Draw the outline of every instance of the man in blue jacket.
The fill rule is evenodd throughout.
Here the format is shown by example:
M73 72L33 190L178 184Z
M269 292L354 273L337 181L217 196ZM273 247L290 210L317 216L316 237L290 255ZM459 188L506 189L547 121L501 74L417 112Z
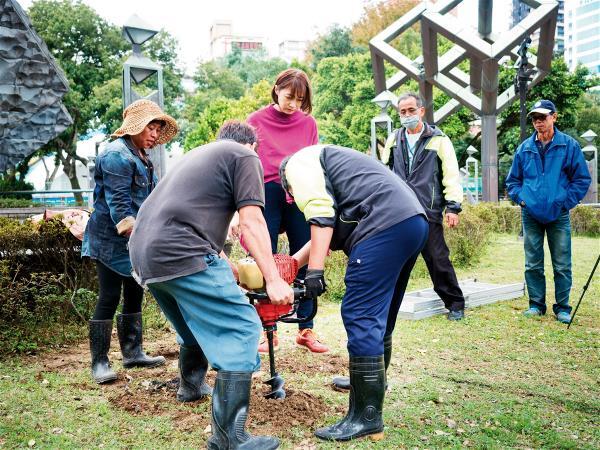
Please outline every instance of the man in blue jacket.
M546 309L545 299L546 291L544 269L544 234L546 234L550 251L554 273L555 293L555 303L553 310L558 321L568 324L571 319L570 315L569 296L572 284L571 261L571 233L569 211L576 206L584 196L591 182L591 178L580 147L576 140L558 130L555 126L557 116L555 104L548 100L539 100L528 114L536 131L518 147L506 184L510 198L522 208L522 217L525 257L525 277L529 299L529 309L523 313L528 317L545 315Z

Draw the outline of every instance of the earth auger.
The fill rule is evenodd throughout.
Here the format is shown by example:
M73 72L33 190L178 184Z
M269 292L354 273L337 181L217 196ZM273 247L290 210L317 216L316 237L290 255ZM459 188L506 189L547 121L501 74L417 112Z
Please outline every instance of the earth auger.
M297 261L289 255L276 254L274 257L279 274L288 284L294 283L294 300L293 304L277 305L271 303L264 288L265 284L257 265L252 258L246 258L238 262L238 268L241 284L250 289L245 294L256 309L267 337L269 352L270 378L264 383L270 386L270 390L264 397L271 399L284 399L286 394L283 388L285 383L281 375L276 371L274 354L273 335L275 330L276 322L295 323L303 323L312 320L317 312L317 299L313 298L313 307L311 313L305 317L297 317L297 312L300 301L307 297L304 287L300 283L294 282L298 271Z

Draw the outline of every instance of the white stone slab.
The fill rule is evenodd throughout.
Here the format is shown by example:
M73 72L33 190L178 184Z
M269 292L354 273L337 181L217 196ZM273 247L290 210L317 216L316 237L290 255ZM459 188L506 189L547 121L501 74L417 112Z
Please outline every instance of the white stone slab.
M480 282L475 279L469 279L458 282L465 298L465 308L471 308L497 302L504 300L508 300L522 297L525 293L525 282L506 284L496 284ZM442 301L432 288L406 293L402 302L399 312L398 317L407 320L418 320L447 312Z

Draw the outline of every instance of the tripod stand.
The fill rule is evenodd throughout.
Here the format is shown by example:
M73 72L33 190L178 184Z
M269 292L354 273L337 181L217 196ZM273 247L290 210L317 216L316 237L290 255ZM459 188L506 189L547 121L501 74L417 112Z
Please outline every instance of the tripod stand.
M583 298L589 286L597 267L600 261L600 254L599 254L594 266L586 283L583 288L583 291L569 323L567 329L569 329L574 320L575 316Z

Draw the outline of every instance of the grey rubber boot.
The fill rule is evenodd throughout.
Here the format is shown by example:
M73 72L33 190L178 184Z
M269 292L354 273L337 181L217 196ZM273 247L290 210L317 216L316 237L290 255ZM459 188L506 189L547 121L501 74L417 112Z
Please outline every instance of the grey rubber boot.
M110 346L113 320L89 320L89 335L91 358L91 370L93 379L100 384L111 382L117 379L117 374L111 369L108 357L108 353Z
M265 436L252 436L244 430L247 417L249 404L252 372L237 372L220 370L217 374L212 400L212 436L208 439L207 448L211 450L271 450L279 448L279 440L273 437Z
M385 377L384 356L376 356L350 357L350 386L349 407L346 416L339 422L331 426L317 429L314 434L321 439L333 441L345 441L366 436L373 440L383 440L383 423L382 412L385 389Z
M117 315L117 330L123 358L123 365L125 368L140 367L153 368L165 364L166 360L163 356L151 357L146 355L142 348L142 344L143 340L142 335L143 330L142 321L142 312L130 314L121 314Z
M389 366L391 360L392 344L392 335L384 337L384 358L386 374L386 383L385 388L387 392L388 387L387 380L387 370ZM340 391L345 392L349 391L350 387L350 377L341 376L339 377L334 377L332 382L334 389Z
M205 382L205 378L208 368L208 362L200 346L188 346L180 345L179 362L180 382L177 394L177 400L181 402L190 402L198 400L211 394L213 389Z

